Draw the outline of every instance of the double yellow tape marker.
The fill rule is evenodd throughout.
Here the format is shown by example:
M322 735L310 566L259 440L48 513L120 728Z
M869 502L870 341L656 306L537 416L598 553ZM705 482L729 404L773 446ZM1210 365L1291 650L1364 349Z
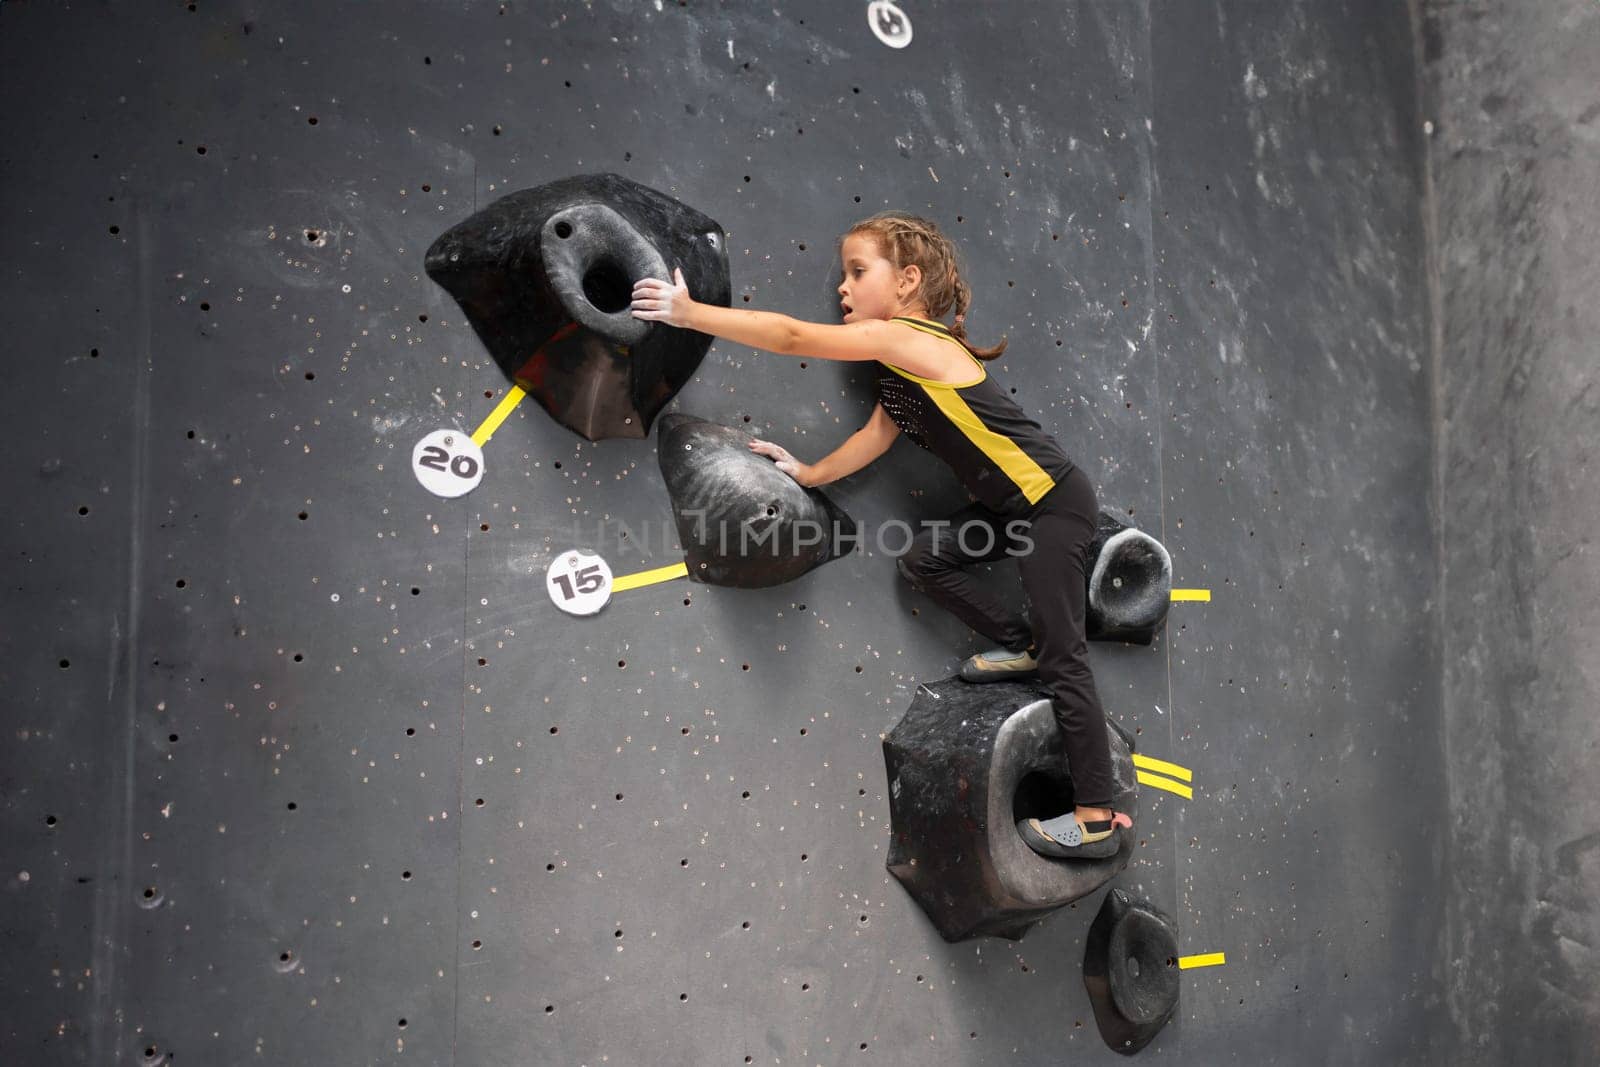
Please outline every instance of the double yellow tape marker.
M1136 777L1139 783L1173 793L1187 799L1192 799L1192 787L1188 783L1192 782L1192 772L1187 768L1135 752L1132 757L1136 770Z

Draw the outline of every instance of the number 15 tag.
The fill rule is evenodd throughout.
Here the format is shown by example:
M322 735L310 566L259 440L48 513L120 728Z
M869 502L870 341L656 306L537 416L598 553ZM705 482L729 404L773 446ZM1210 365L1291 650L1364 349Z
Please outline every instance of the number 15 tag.
M562 610L570 614L584 616L596 614L610 599L613 576L608 564L597 554L580 549L565 551L553 561L547 572L547 588L552 601Z

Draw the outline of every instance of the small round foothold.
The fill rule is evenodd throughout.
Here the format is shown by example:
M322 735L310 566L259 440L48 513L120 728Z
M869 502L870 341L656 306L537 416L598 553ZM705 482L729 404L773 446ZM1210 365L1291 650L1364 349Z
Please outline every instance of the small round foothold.
M1113 1002L1124 1017L1137 1024L1146 1025L1160 1019L1176 1000L1179 981L1178 969L1165 967L1164 960L1177 953L1177 944L1171 930L1148 912L1131 907L1113 929L1108 952L1108 981Z
M1171 556L1158 540L1138 528L1126 527L1106 538L1095 553L1088 579L1088 603L1090 615L1090 635L1148 643L1165 619L1170 606L1172 578Z
M1176 929L1171 920L1149 902L1130 898L1124 891L1114 889L1106 896L1085 940L1084 979L1101 1037L1116 1053L1133 1054L1147 1046L1177 1010L1180 982L1179 969L1171 964L1178 954Z

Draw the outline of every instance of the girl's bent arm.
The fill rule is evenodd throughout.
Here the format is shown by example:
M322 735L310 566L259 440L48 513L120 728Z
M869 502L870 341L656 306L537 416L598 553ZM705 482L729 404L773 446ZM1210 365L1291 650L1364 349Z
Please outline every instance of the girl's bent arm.
M878 403L867 424L849 438L836 450L814 464L809 465L809 484L813 486L825 485L859 471L886 452L901 431Z

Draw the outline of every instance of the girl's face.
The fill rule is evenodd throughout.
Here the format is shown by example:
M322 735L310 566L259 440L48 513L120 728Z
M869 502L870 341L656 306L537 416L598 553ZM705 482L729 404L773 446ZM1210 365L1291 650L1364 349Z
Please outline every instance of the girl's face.
M876 240L869 235L857 233L846 237L841 247L842 279L838 287L841 304L842 320L847 323L875 319L886 319L912 310L907 301L921 281L921 269L911 264L897 273L890 261L880 254Z

